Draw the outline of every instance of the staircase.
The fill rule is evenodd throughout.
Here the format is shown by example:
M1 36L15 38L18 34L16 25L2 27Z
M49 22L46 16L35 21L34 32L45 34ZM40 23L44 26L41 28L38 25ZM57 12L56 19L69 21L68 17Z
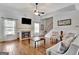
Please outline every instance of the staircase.
M53 29L53 17L51 17L49 18L43 19L44 30L42 30L43 34L45 35L52 30L50 29Z

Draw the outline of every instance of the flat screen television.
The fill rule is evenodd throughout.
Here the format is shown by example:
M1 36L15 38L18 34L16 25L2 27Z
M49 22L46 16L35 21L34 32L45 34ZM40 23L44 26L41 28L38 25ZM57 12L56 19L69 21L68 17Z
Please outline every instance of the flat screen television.
M27 24L31 25L31 19L27 18L22 18L22 24Z

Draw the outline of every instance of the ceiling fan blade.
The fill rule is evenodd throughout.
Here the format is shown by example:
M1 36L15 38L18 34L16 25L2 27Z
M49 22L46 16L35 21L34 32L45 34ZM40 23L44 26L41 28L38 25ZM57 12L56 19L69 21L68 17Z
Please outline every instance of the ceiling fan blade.
M46 14L43 12L38 12L41 14Z
M44 14L46 13L42 12L40 13Z

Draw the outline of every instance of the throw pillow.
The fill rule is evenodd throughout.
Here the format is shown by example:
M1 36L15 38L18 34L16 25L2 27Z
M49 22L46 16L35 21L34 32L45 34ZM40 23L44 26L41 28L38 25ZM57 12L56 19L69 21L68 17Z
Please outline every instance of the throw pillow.
M62 54L66 52L65 51L67 50L67 48L63 42L60 43L62 44L60 44L57 52Z

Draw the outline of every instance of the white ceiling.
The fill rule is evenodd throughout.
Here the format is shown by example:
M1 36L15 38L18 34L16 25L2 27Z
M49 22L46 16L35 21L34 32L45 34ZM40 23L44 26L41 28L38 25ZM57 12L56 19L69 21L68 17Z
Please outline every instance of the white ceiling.
M50 13L58 10L62 8L66 7L73 4L69 3L39 3L38 5L38 9L45 12L46 13ZM35 10L35 4L33 3L3 3L2 5L6 6L19 10L19 11L28 12L28 11L33 13L33 10Z

